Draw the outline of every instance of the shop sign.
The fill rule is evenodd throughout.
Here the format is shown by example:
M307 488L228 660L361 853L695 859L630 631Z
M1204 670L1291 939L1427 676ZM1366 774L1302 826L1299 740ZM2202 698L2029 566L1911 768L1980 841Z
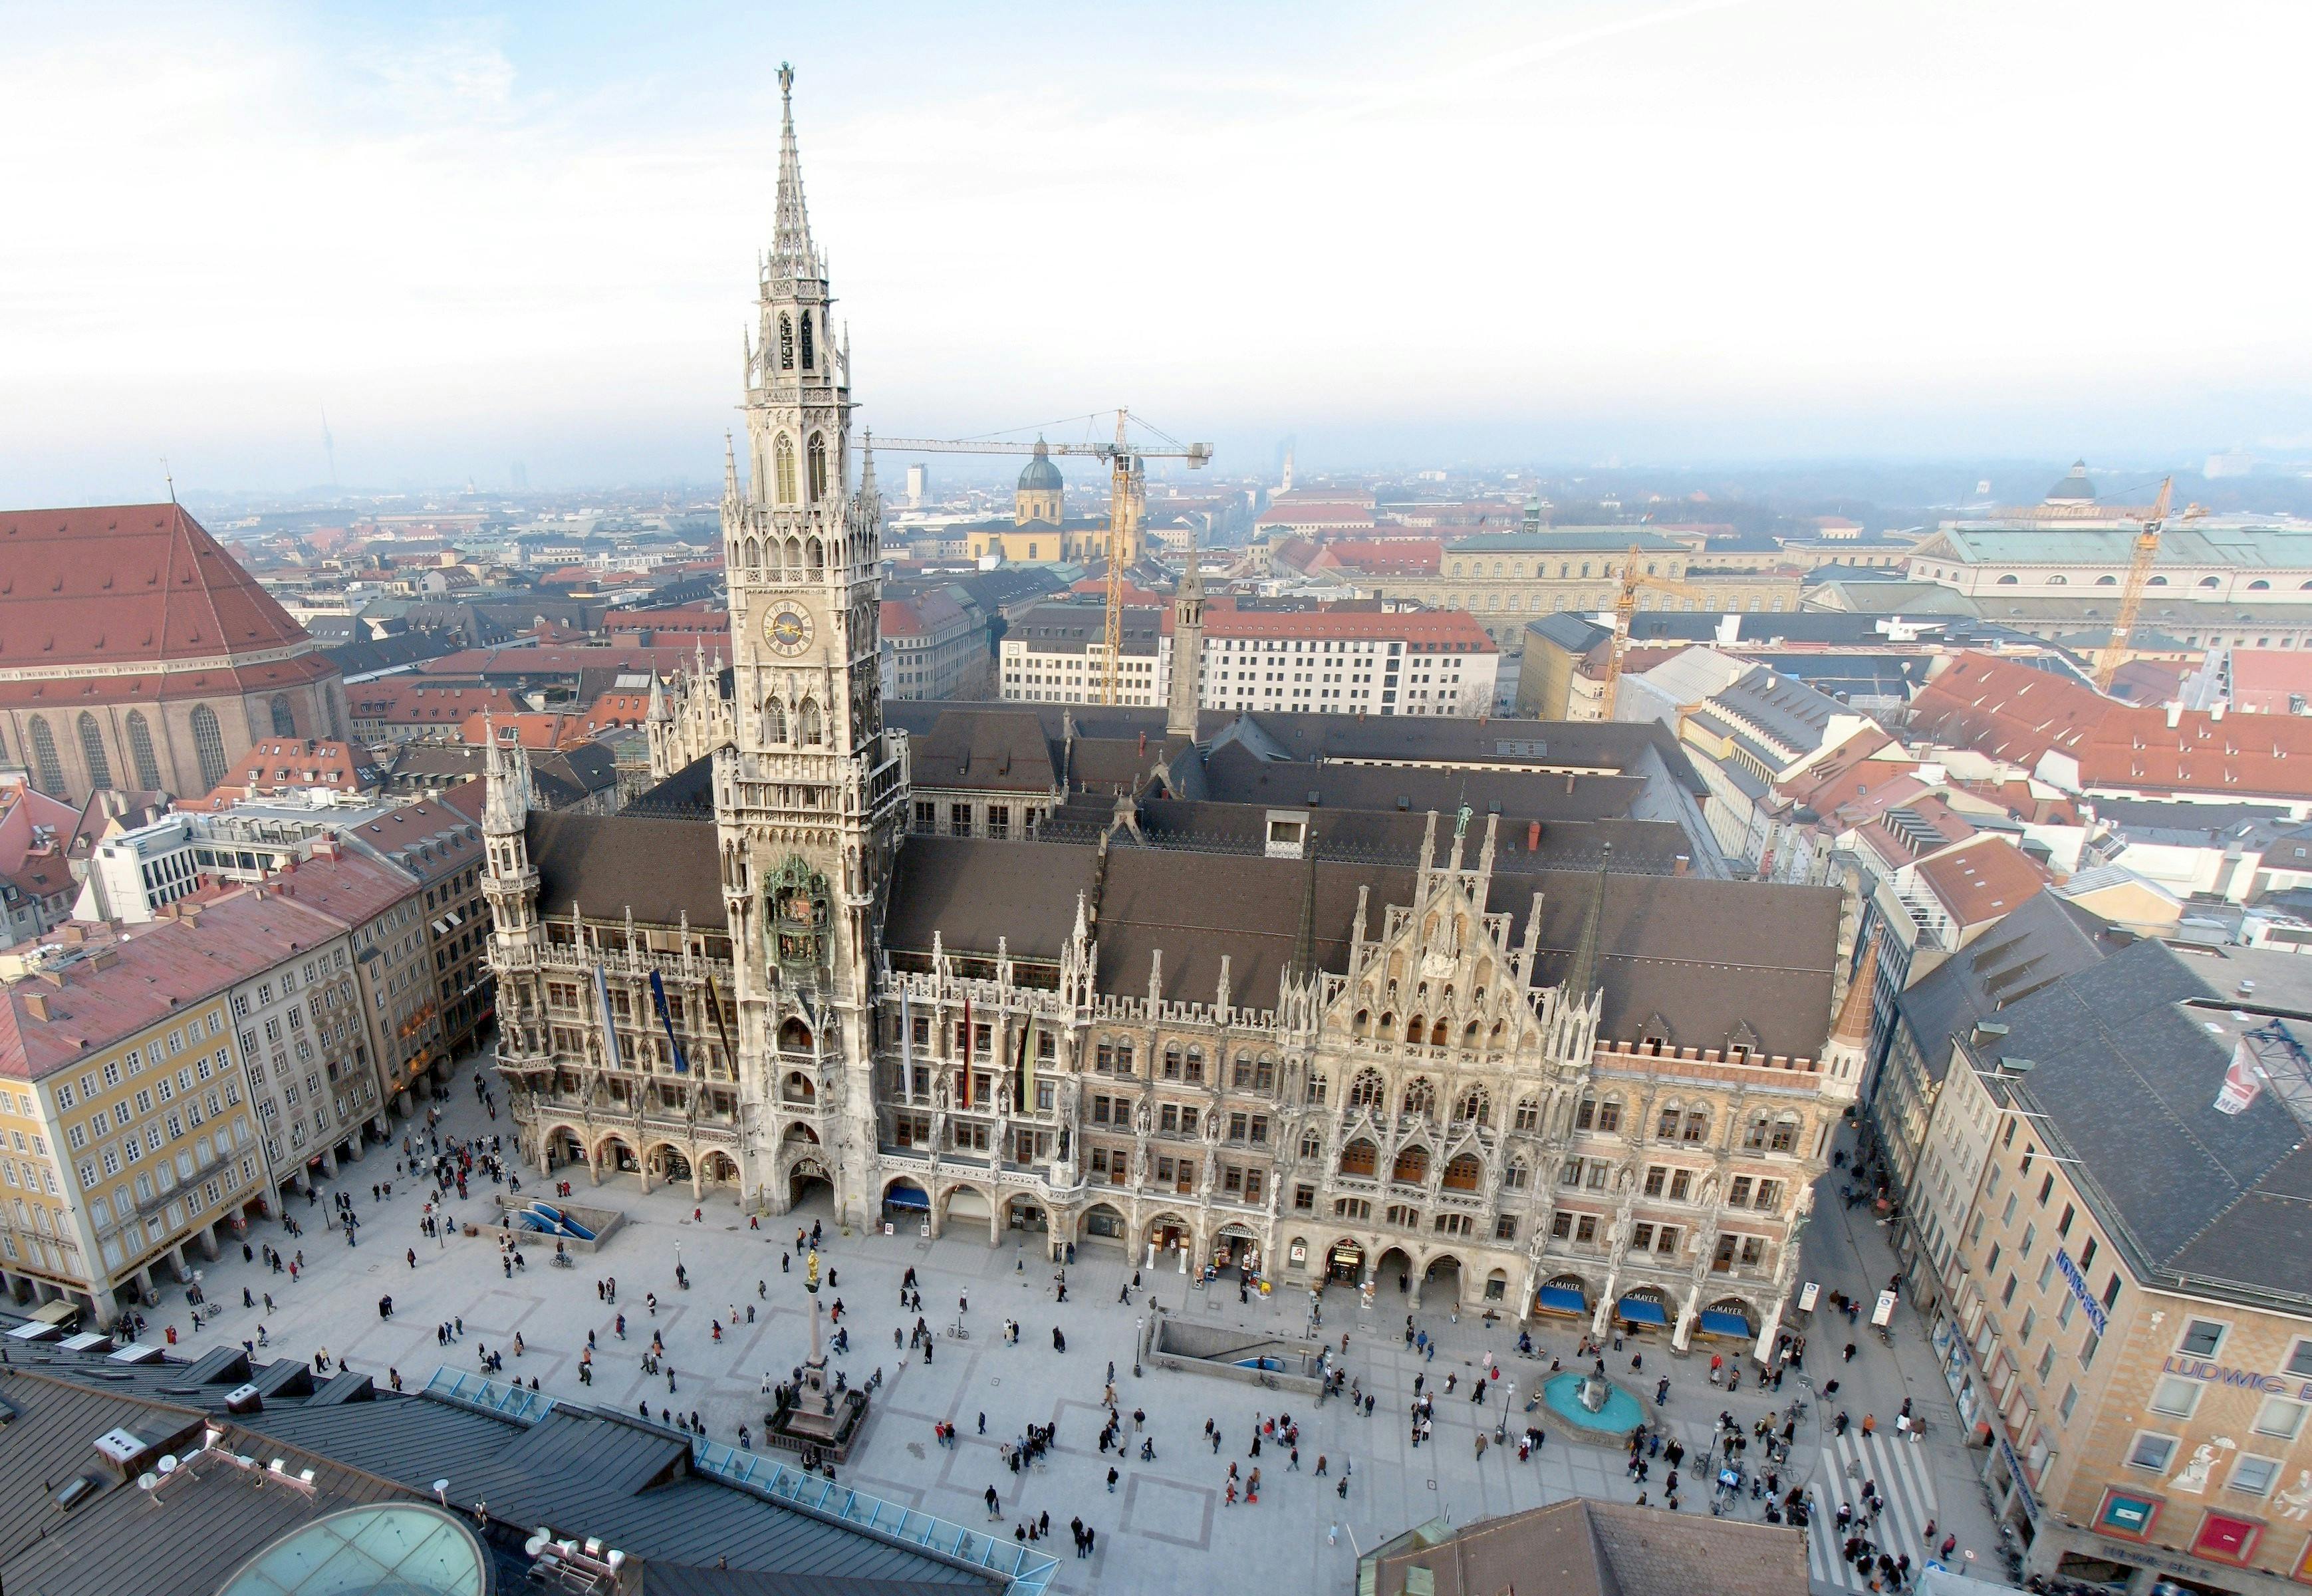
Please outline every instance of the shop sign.
M2060 1248L2055 1252L2056 1263L2074 1298L2080 1303L2098 1337L2107 1333L2107 1316L2104 1306L2090 1291L2083 1276L2066 1250Z
M2147 1539L2161 1505L2160 1499L2108 1488L2095 1526L2105 1533L2136 1540Z
M1996 1436L1999 1449L2008 1467L2018 1495L2026 1509L2027 1515L2036 1526L2039 1519L2040 1509L2021 1461L2010 1443L2002 1434Z
M2312 1381L2298 1382L2279 1375L2225 1366L2182 1355L2172 1355L2165 1360L2162 1372L2206 1382L2251 1389L2267 1395L2293 1395L2296 1399L2312 1402Z
M1802 1286L1798 1303L1799 1311L1811 1311L1815 1308L1820 1291L1818 1283L1808 1282Z

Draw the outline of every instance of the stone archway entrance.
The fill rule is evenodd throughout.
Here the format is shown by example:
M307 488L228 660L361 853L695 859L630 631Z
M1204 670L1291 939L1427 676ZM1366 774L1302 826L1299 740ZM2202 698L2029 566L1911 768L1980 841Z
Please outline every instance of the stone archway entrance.
M1409 1292L1413 1282L1414 1267L1412 1259L1403 1248L1392 1246L1380 1253L1375 1267L1376 1282L1384 1287L1393 1284L1401 1294Z
M790 1210L810 1204L823 1203L831 1209L834 1198L834 1188L828 1171L816 1158L807 1157L797 1161L787 1175Z
M1353 1240L1344 1238L1334 1242L1327 1250L1325 1260L1325 1276L1327 1281L1355 1286L1362 1285L1366 1255L1364 1248Z
M1455 1309L1461 1305L1464 1283L1461 1261L1455 1255L1442 1254L1430 1261L1423 1274L1424 1304L1431 1308Z
M1122 1247L1126 1241L1127 1230L1123 1215L1112 1206L1105 1203L1096 1203L1083 1212L1081 1227L1081 1240L1087 1245Z
M1261 1273L1264 1260L1258 1239L1247 1225L1229 1223L1222 1226L1214 1238L1211 1263L1217 1269L1235 1268L1244 1280L1256 1280Z

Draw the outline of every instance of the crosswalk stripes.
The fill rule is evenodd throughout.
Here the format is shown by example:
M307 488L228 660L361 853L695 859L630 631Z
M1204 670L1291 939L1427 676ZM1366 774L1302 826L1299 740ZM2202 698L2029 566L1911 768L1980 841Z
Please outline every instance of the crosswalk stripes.
M1834 1438L1819 1450L1819 1464L1806 1489L1810 1513L1808 1544L1809 1575L1815 1583L1866 1592L1869 1583L1840 1557L1842 1536L1835 1515L1842 1503L1861 1508L1863 1484L1872 1481L1886 1505L1872 1539L1892 1555L1909 1554L1914 1569L1925 1559L1924 1528L1940 1514L1922 1448L1917 1443L1851 1430L1846 1436Z

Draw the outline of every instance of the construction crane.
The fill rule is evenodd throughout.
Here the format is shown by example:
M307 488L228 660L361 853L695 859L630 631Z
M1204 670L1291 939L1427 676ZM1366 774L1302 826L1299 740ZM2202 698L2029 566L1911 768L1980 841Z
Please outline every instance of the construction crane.
M1104 657L1101 669L1101 704L1113 706L1120 701L1122 616L1127 548L1136 554L1137 532L1144 494L1144 462L1151 459L1185 459L1193 469L1210 462L1213 447L1208 443L1177 443L1166 449L1134 446L1127 438L1128 410L1117 410L1114 443L1055 443L968 439L954 440L890 438L878 440L888 452L1047 453L1101 458L1110 462L1111 482L1105 598Z
M2145 520L2134 540L2132 555L2116 615L2106 644L2097 659L2092 682L2098 692L2108 694L2116 672L2125 657L2125 645L2137 621L2171 501L2172 477L2164 480L2149 518Z
M1627 549L1621 585L1615 606L1615 618L1600 699L1600 720L1613 720L1623 661L1628 647L1630 628L1641 588L1690 597L1701 597L1701 591L1686 583L1646 574L1640 567L1645 551L1635 543Z

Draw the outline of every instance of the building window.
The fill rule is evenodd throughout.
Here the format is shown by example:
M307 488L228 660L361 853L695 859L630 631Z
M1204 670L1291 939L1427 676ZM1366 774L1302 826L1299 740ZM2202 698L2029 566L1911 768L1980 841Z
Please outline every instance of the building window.
M34 775L40 789L53 795L62 796L66 789L54 738L44 716L35 715L30 721L29 741L33 756Z
M2177 1445L2176 1437L2145 1432L2138 1434L2126 1459L2128 1466L2150 1471L2163 1471L2174 1457Z
M276 736L286 738L296 736L296 731L289 700L285 695L276 695L269 701L269 711L273 732Z
M200 768L204 794L215 788L223 778L228 769L218 719L211 708L205 704L196 706L190 717L190 724Z
M2205 1358L2214 1357L2221 1344L2229 1327L2221 1322L2194 1319L2188 1321L2185 1332L2178 1344L2177 1352L2182 1355Z
M140 710L130 710L126 718L127 738L136 779L144 791L159 790L162 784L148 723Z
M77 719L77 732L92 788L109 788L113 785L101 730L92 714L83 711Z
M813 433L807 444L807 483L809 493L808 503L817 503L826 495L828 485L828 467L826 445L823 434ZM809 323L806 320L805 328L806 365L809 364Z

